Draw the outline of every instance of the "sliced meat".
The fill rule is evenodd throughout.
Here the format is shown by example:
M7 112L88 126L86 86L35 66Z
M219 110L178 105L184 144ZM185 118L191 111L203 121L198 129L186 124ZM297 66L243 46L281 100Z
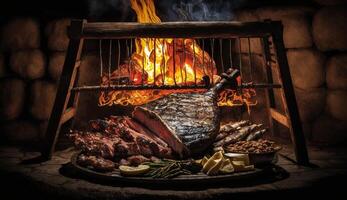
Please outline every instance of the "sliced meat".
M115 137L111 138L112 137L106 137L100 133L84 132L73 132L70 136L74 141L75 146L84 152L85 154L99 156L108 159L112 159L114 156L115 148L114 150L114 145L120 142L120 139Z
M150 159L145 157L141 155L133 155L135 156L131 156L127 158L127 160L130 164L132 166L137 166L145 162L149 162L150 160Z
M90 167L94 169L96 171L100 171L104 172L113 171L117 166L115 163L110 160L108 160L98 156L93 156L80 154L82 155L78 156L77 163L82 166L86 167Z

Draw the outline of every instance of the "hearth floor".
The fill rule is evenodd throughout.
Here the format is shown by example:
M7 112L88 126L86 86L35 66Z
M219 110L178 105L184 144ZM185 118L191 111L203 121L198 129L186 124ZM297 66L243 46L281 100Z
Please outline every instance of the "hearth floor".
M226 186L189 190L190 189L149 189L137 187L123 186L112 186L99 184L80 179L63 175L63 166L68 165L71 155L75 152L72 148L56 152L51 161L37 163L29 163L30 159L37 157L40 153L34 152L26 151L14 146L8 146L4 147L0 147L0 165L1 183L4 195L9 195L13 198L33 197L55 199L162 199L230 199L230 197L244 199L248 197L277 199L283 197L300 197L299 195L306 193L319 197L327 196L333 199L337 199L340 192L342 193L345 184L339 183L347 179L347 147L342 147L338 148L309 146L309 153L312 166L306 167L296 165L291 161L285 157L293 157L289 146L285 146L281 153L286 156L279 156L278 165L289 173L289 177L278 181L256 185L237 187Z

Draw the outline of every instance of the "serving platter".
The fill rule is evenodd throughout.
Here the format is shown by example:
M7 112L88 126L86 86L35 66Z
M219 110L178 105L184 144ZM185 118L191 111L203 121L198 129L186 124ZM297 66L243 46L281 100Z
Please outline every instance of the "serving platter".
M82 176L86 178L92 179L95 181L99 181L118 184L130 184L147 186L154 185L180 185L199 184L199 185L216 183L221 182L227 182L231 184L242 181L246 181L251 179L255 179L263 175L264 175L265 170L261 168L255 168L254 170L245 172L238 172L230 174L211 176L201 173L194 174L190 175L182 175L172 178L163 178L141 177L130 177L122 176L118 169L111 172L104 173L95 171L91 169L84 167L78 164L77 159L80 153L75 153L71 159L71 163L75 170Z

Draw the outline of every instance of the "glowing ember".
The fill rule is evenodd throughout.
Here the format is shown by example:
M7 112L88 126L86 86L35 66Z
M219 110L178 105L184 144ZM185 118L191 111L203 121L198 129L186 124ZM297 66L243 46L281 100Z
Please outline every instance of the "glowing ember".
M135 51L128 60L121 65L111 74L110 81L106 75L102 78L102 85L107 86L108 84L115 85L120 84L120 77L127 77L128 84L137 85L193 85L191 84L203 85L203 76L209 76L211 80L214 80L213 76L217 74L217 69L213 60L208 53L201 49L195 40L191 39L174 38L137 38L135 41ZM166 95L177 92L192 92L198 90L137 90L117 91L114 90L102 92L99 98L99 106L119 104L120 105L140 105L159 98ZM153 0L130 0L131 6L137 15L137 19L139 23L161 23L160 19L156 14ZM242 95L233 90L225 90L220 94L219 103L220 106L230 106L243 104L252 105L253 103L248 100L255 95L255 91L243 90Z

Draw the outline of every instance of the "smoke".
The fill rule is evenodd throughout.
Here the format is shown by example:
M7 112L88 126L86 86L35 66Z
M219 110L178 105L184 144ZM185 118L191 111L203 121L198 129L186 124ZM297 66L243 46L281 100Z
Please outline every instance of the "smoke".
M211 21L232 20L234 16L232 11L242 5L245 0L154 0L157 12L162 21ZM128 16L134 14L130 6L130 0L88 0L89 15L93 18L98 18L109 14L115 16L117 12L117 20L124 21L130 18Z
M226 21L234 19L233 10L238 8L243 4L245 0L166 0L164 1L158 1L158 5L161 9L158 9L161 14L163 21L219 21L226 20Z
M89 16L93 18L98 18L107 15L113 16L119 20L120 21L125 21L129 16L132 12L130 5L130 0L88 0L88 4Z

